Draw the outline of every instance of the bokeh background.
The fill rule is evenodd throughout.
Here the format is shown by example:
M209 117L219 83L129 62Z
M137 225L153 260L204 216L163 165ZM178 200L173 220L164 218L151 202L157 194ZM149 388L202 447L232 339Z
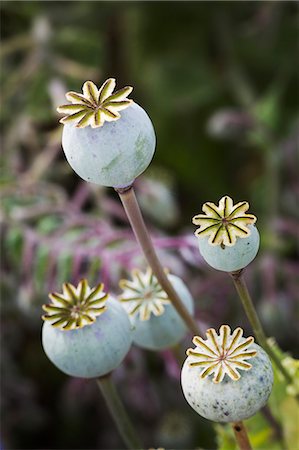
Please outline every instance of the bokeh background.
M83 183L70 169L61 150L61 130L55 108L63 102L66 90L80 90L84 81L90 79L99 85L108 77L116 77L119 86L134 85L133 99L146 109L154 124L157 136L157 151L151 166L136 182L137 194L163 263L186 281L196 301L196 314L202 325L218 327L222 323L244 326L247 334L251 332L228 275L211 270L200 258L191 220L205 201L217 201L227 193L236 201L249 200L250 212L256 214L261 235L261 247L258 257L247 270L246 277L265 328L284 351L298 357L298 302L299 298L298 229L299 166L298 149L298 5L294 2L177 2L1 1L1 62L2 104L1 113L2 157L1 188L2 192L1 221L2 226L1 303L2 414L1 449L122 449L122 444L95 383L65 376L52 366L43 353L40 340L42 304L46 302L49 291L59 290L63 281L77 282L85 275L92 284L102 280L111 292L119 294L118 279L127 275L131 267L146 267L114 191ZM185 402L179 385L180 361L191 340L189 335L178 350L154 353L133 348L123 364L114 374L115 382L146 447L187 448L234 448L232 437L227 427L213 428L212 424L198 417ZM284 447L275 440L281 431L288 442L290 434L283 423L276 423L276 438L269 430L265 411L257 423L248 421L257 448L295 448L294 442ZM293 407L287 406L287 413L277 401L274 415L281 421L284 414L294 417Z

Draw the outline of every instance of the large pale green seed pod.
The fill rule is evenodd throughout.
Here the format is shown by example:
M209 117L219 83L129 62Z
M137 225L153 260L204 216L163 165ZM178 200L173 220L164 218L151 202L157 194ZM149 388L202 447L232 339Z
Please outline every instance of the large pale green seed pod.
M151 350L162 350L174 346L184 338L188 331L187 327L167 296L152 273L150 268L144 273L136 270L132 272L132 280L121 280L120 285L124 292L119 296L123 306L129 315L133 329L133 342L140 347ZM176 276L168 274L168 278L171 283L189 312L193 315L194 309L194 303L191 295L188 289L182 280Z
M56 367L66 374L75 377L90 378L99 377L107 374L119 366L131 347L132 341L131 325L125 312L117 300L110 296L101 295L101 289L93 290L82 286L82 281L77 288L69 284L64 285L64 294L52 294L53 304L43 306L48 315L43 316L45 321L42 330L42 345L47 356ZM86 294L80 294L85 288Z
M63 149L68 162L75 172L86 181L105 186L118 187L125 187L131 185L135 179L147 168L151 161L155 150L156 141L154 129L151 121L146 112L137 104L126 98L133 88L127 87L112 94L115 84L115 79L108 79L99 90L92 82L86 82L83 86L83 95L71 92L67 94L67 99L73 103L59 107L58 111L69 115L60 120L64 125L62 140Z
M253 342L253 338L242 338L241 328L237 328L231 337L229 326L221 326L219 338L213 329L207 331L207 341L195 336L193 341L197 347L187 351L188 356L184 363L181 374L181 382L184 395L188 403L198 414L207 419L217 422L236 422L244 420L252 416L265 405L271 392L273 381L273 370L268 356L262 348Z

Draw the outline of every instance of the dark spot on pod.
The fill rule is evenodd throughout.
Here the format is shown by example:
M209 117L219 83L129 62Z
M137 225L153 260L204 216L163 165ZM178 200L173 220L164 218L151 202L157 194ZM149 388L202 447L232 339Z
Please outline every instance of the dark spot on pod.
M235 431L240 432L241 431L241 427L237 426L234 427Z
M217 405L213 405L213 408L216 409L219 407Z
M249 386L248 391L251 391L251 387L250 388Z
M191 393L189 391L187 394L188 397L191 397Z
M224 413L225 416L228 416L229 414L228 410L227 412L226 410Z
M262 382L263 382L264 379L263 376L260 376L259 381Z

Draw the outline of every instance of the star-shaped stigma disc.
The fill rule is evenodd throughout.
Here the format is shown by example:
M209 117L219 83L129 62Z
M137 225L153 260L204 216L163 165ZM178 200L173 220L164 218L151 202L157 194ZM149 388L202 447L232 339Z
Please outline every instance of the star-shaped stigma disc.
M123 291L119 298L123 304L129 315L138 317L142 321L150 320L151 314L158 316L162 315L165 309L165 305L170 304L171 302L166 293L161 287L156 278L153 274L151 269L149 267L145 273L144 273L137 269L132 271L132 280L121 280L119 284Z
M63 293L52 293L48 295L52 302L42 306L46 314L42 316L42 320L51 322L52 326L65 330L77 329L93 323L99 315L101 315L106 309L105 303L107 299L108 295L103 292L103 285L102 283L93 288L90 288L86 279L82 279L78 285L77 288L69 283L63 283Z
M113 93L116 83L114 78L108 78L99 89L92 81L86 81L83 86L83 94L71 91L66 94L66 99L72 103L57 107L57 111L66 115L59 121L64 124L71 123L77 123L75 127L82 128L91 125L92 128L101 127L105 121L111 122L120 119L119 111L128 107L133 101L127 98L134 88L127 86Z
M210 237L208 243L215 246L218 245L233 246L236 242L237 237L244 238L250 236L250 230L247 226L256 222L256 217L251 214L246 214L246 212L249 208L249 204L246 202L240 202L235 205L230 197L225 196L220 199L218 207L215 203L208 202L203 205L202 209L205 214L199 214L193 217L192 222L200 227L196 230L195 235L200 238L206 236Z
M189 366L194 367L198 366L202 368L200 375L202 379L214 373L213 383L220 383L227 374L232 380L237 381L241 376L238 370L249 370L253 366L245 360L255 357L257 353L255 350L249 350L254 341L253 337L243 338L243 331L240 327L235 329L233 333L228 325L222 325L219 331L219 337L213 328L207 330L206 334L207 340L195 335L192 342L196 345L195 349L188 349L186 352L190 359Z

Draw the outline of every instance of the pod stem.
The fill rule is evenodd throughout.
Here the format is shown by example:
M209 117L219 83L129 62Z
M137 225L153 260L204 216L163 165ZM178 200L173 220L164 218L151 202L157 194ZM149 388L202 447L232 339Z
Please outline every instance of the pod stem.
M236 422L232 423L232 427L234 432L237 443L240 449L241 450L252 450L252 449L248 436L247 431L242 421L238 421L240 422Z
M251 325L256 338L259 344L261 345L271 358L278 369L284 377L287 382L291 384L293 381L291 376L283 366L279 358L268 343L266 335L261 324L245 281L243 275L243 269L236 272L231 272L230 274L232 278L248 319Z
M110 373L106 375L96 379L97 383L100 390L105 400L107 406L111 415L124 442L127 448L131 450L143 448L132 424L129 418L122 402L118 394L114 384Z
M148 263L161 286L171 300L173 305L178 313L184 321L189 330L195 335L201 334L201 331L198 325L185 306L177 293L168 279L159 260L142 216L135 194L133 186L132 185L123 189L115 188L116 192L118 193L134 233L137 241L141 248Z

